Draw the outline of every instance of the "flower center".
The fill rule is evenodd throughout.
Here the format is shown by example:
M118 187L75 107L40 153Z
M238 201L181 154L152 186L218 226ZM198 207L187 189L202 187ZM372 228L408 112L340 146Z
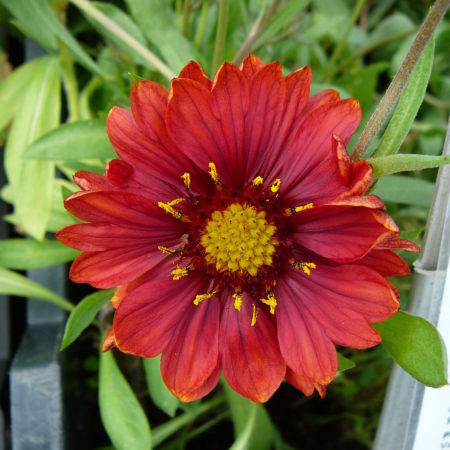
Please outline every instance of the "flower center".
M274 236L277 228L266 220L266 213L246 204L233 203L222 211L215 211L207 223L204 233L201 238L201 243L205 250L206 263L215 265L216 271L246 272L252 276L256 276L259 268L264 265L270 266L272 262L272 256L279 241Z

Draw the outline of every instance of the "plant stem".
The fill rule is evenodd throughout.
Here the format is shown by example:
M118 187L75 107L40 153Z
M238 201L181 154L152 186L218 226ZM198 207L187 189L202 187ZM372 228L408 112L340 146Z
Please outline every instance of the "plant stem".
M436 0L427 17L420 28L418 33L410 49L383 97L362 133L352 153L351 158L354 161L362 158L381 127L394 107L397 101L417 63L423 51L430 39L434 31L450 5L450 0Z
M104 14L91 5L89 1L85 0L69 0L75 5L100 24L114 34L153 66L165 77L170 80L175 77L175 75L170 68L153 53L130 35Z
M61 70L64 89L66 94L68 111L69 113L68 122L74 122L80 119L79 108L78 85L74 69L73 61L64 45L60 44L61 60Z
M263 15L259 16L258 18L252 27L247 37L242 46L238 51L234 57L232 62L237 65L241 63L244 58L249 52L252 48L256 40L278 8L280 1L278 0L274 0L271 6L267 12Z
M229 4L229 0L220 0L219 14L217 28L213 59L212 70L213 75L222 63L224 59L224 54L228 20Z
M340 56L345 45L348 37L353 27L357 21L366 2L366 0L358 0L355 6L351 17L347 25L347 27L340 41L334 50L326 68L325 69L322 76L322 81L329 81L331 77L329 73L332 73L337 60Z
M194 46L198 49L200 46L202 39L206 23L208 9L209 7L209 0L204 0L202 5L202 9L200 15L200 17L198 22L196 34L194 40Z
M191 0L185 0L184 3L183 9L182 24L181 30L183 35L188 38L189 36L189 18L191 10Z

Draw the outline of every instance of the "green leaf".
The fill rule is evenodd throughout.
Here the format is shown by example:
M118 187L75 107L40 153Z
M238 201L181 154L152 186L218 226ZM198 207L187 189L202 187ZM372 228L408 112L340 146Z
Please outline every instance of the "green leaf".
M338 352L337 354L338 362L338 367L337 372L342 372L350 369L356 366L355 362L348 358L342 355L342 354Z
M67 262L73 260L80 252L67 247L56 240L44 240L39 242L29 239L9 239L7 240L0 240L0 266L15 269L24 269L41 268Z
M393 175L381 179L378 183L373 191L373 193L381 197L386 202L390 202L399 203L428 208L431 204L434 191L434 184L428 181L418 178L407 176L397 175Z
M26 92L26 88L36 72L39 71L39 67L42 63L42 59L36 59L19 67L10 74L0 85L0 130L4 129L8 124L16 112L20 105Z
M71 311L74 307L74 305L55 293L39 284L32 281L26 277L15 272L0 267L0 294L40 299L51 303L66 310Z
M108 160L117 156L108 138L104 124L100 122L88 121L79 121L72 123L64 124L46 134L29 146L24 155L24 159L33 160L72 161L100 159Z
M170 392L164 383L161 375L160 364L160 356L153 358L142 358L143 366L145 371L147 384L152 401L164 412L171 417L175 417L174 416L179 404L179 400Z
M450 156L434 156L410 154L397 154L369 159L368 161L372 166L374 179L384 177L396 173L404 171L413 171L439 167L450 163Z
M46 57L40 59L40 63L36 67L33 78L19 107L8 137L5 152L5 167L6 173L13 190L15 214L20 225L26 232L37 239L42 239L50 216L51 203L54 180L54 164L49 162L35 161L25 161L21 158L27 146L37 138L58 125L60 117L61 100L60 93L60 70L59 59Z
M395 154L399 151L400 147L410 130L424 97L432 69L434 53L434 37L426 47L417 64L409 80L400 97L388 126L384 133L380 143L372 156L378 157Z
M224 387L231 414L234 427L234 434L236 438L235 444L237 445L236 449L250 448L260 450L271 449L275 439L276 430L268 414L263 405L254 403L238 394L224 380L222 384ZM253 420L249 421L250 414L256 414ZM254 407L257 411L252 411Z
M274 36L284 27L294 19L296 15L300 14L303 10L312 0L290 0L285 4L279 8L267 25L265 26L263 31L258 38L256 43L254 45L255 47L259 46L262 42L266 41Z
M111 300L111 299L114 294L114 290L101 290L87 296L82 299L71 313L67 321L60 350L62 351L77 339L81 334L92 322L97 314L103 306L106 303Z
M193 46L181 33L174 23L175 19L174 15L167 2L163 0L125 0L134 19L141 29L147 38L159 51L169 67L178 73L189 60L194 60L199 61L201 57Z
M54 52L58 51L58 40L63 41L75 59L89 70L101 76L102 72L98 66L88 55L63 24L58 19L46 0L0 0L0 2L8 9L18 22L19 28L28 36L32 38L42 46L49 52Z
M438 331L432 324L421 318L409 314L401 311L382 323L373 324L380 333L382 337L382 344L391 355L397 364L421 383L431 387L440 387L448 384L447 377L447 354L445 345Z
M99 405L102 422L115 449L120 450L128 450L132 449L147 450L151 449L151 437L150 426L143 409L116 363L112 351L100 352L99 379Z

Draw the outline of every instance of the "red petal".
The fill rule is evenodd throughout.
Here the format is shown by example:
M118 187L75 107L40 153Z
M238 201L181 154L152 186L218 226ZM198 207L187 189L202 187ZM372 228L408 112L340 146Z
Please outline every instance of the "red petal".
M146 134L138 128L131 113L121 108L114 107L108 115L106 126L109 138L119 156L136 168L140 169L149 176L148 184L154 185L157 179L165 184L170 183L182 186L181 175L188 170L184 169L191 166L188 164L182 165L183 159L180 155L174 157L175 148L168 138L161 140L157 134L166 133L161 130L161 126L154 125L157 130L150 139L150 125L146 129ZM136 110L140 110L140 104L146 105L150 100L145 98L146 89L140 90L135 89L134 105ZM152 107L148 106L143 111L152 111ZM148 119L160 117L156 113ZM146 119L144 115L141 120L146 124ZM165 187L168 192L172 192L171 188Z
M207 171L210 162L215 163L219 178L226 184L231 184L232 176L227 145L219 122L214 115L212 97L211 92L198 82L188 79L180 78L172 80L170 98L166 116L167 128L172 139L181 151L191 159L202 171Z
M114 329L117 345L121 351L144 357L154 357L161 353L166 347L182 322L189 321L188 313L195 297L205 285L205 280L194 272L177 281L167 277L149 281L136 288L122 299L116 311L114 318Z
M245 139L244 143L246 151L246 179L251 180L257 176L261 176L260 169L264 157L272 146L277 133L282 116L286 92L286 84L282 74L281 65L278 63L272 63L262 68L253 78L250 85L250 98L249 107L245 122Z
M386 236L396 234L398 230L393 222L389 222L382 213L364 207L324 206L301 212L295 216L295 227L293 231L296 241L303 246L320 255L338 262L350 262L363 256Z
M231 299L227 299L222 315L220 327L220 345L224 375L231 387L237 392L255 402L265 402L272 396L283 380L285 373L285 365L279 349L275 330L272 323L265 314L263 310L259 310L255 325L251 327L253 312L253 305L255 301L245 294L240 311L235 310Z
M111 160L107 165L105 170L106 178L113 186L125 189L128 185L133 175L134 170L132 165L122 160Z
M204 393L206 384L206 392L214 387L213 383L218 381L217 370L219 354L218 340L219 332L220 303L218 298L213 297L202 302L196 307L192 302L194 297L190 297L190 304L184 306L184 316L179 322L169 343L162 353L161 370L164 381L168 388L175 396L183 401L191 401L195 400Z
M253 54L249 54L243 61L241 66L241 70L246 78L251 81L254 75L261 69L265 66L265 63L257 56Z
M243 186L245 168L244 133L244 118L248 107L249 95L249 90L247 81L240 71L233 64L224 63L216 74L212 91L213 97L214 113L221 126L226 143L228 152L228 164L230 164L235 187Z
M351 165L351 179L350 184L342 194L340 194L338 198L343 198L357 196L361 195L366 192L370 185L372 180L372 168L367 161L359 160L361 161L357 161Z
M286 140L288 140L290 134L296 133L298 127L300 122L304 116L304 109L308 101L310 87L312 76L312 70L308 67L304 67L285 77L286 89L286 94L283 112L281 113L282 119L274 140L271 152L266 151L266 157L264 165L261 169L261 173L270 173L270 169L274 166L278 158L282 157L282 153L286 151Z
M367 195L365 196L347 197L335 200L325 202L326 205L343 206L359 206L371 209L386 209L386 208L383 202L378 196L374 195Z
M293 281L288 285L286 281L278 283L275 295L278 301L278 305L275 314L277 322L278 338L281 352L286 363L294 372L319 384L328 384L334 378L337 368L337 357L335 348L331 340L326 336L325 331L321 325L309 312L304 306L297 291L292 289Z
M371 268L377 271L381 276L386 277L406 275L410 273L410 270L407 263L398 255L392 251L388 250L379 250L377 245L377 248L372 250L356 262L359 265L363 265Z
M327 104L336 103L340 100L340 96L338 92L332 89L328 89L320 92L310 97L307 104L303 114L307 114L313 110L323 105Z
M311 181L318 177L316 170L320 170L321 164L332 156L333 134L338 135L345 145L349 140L358 126L361 118L361 112L358 102L352 98L337 103L327 104L315 109L304 119L294 140L290 146L285 158L282 162L281 180L285 189L292 191L290 196L300 196L302 192Z
M303 392L305 396L310 396L314 393L314 389L316 389L321 397L322 399L325 395L326 391L326 385L319 384L310 379L305 378L301 375L297 374L289 368L287 368L286 376L286 380L295 387Z
M158 251L157 245L150 245L136 247L126 248L119 248L98 252L85 252L76 258L71 267L69 275L72 281L83 283L88 283L95 287L104 289L118 286L131 281L153 267L167 256Z
M114 333L113 327L111 326L108 330L102 345L102 351L105 352L110 350L115 347L116 347Z
M80 171L75 173L73 178L75 183L84 191L89 191L108 190L112 188L105 177L99 174L90 172Z
M393 237L387 237L377 245L377 249L392 249L403 250L411 252L420 252L420 247L416 244L410 240L397 238Z
M162 245L166 247L175 240L180 242L177 235L163 227L159 228L147 228L129 227L112 224L103 223L87 224L72 224L55 233L58 240L66 245L79 250L92 252L108 250L113 248L140 247L146 245Z
M65 208L71 213L83 220L93 222L113 223L118 225L141 226L156 228L165 227L171 230L175 235L182 232L185 226L182 222L175 219L166 213L153 202L145 196L140 194L122 191L102 191L100 192L82 192L76 193L67 198L65 202Z
M191 79L198 82L202 84L209 90L211 90L212 84L211 80L208 77L204 72L201 66L195 61L191 61L182 69L179 75L179 78L186 78Z

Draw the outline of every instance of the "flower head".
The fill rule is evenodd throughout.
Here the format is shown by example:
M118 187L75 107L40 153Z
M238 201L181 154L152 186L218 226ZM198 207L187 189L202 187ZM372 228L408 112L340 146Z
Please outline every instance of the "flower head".
M283 78L280 63L264 64L258 57L248 56L240 68L225 62L211 82L197 63L190 62L172 82L169 92L151 81L136 82L131 91L131 111L116 107L108 114L107 131L119 158L108 163L105 176L79 171L74 180L82 190L67 199L65 205L70 212L87 223L71 225L58 232L59 240L84 252L72 264L70 275L73 281L89 283L98 288L120 286L112 302L116 309L113 326L103 347L116 346L124 352L149 358L162 353L161 368L165 383L175 395L186 402L204 396L214 388L222 371L233 389L254 401L266 401L285 379L309 396L316 388L322 396L337 370L336 344L361 349L379 344L380 336L369 323L386 320L399 308L396 291L384 277L409 273L406 263L391 250L397 248L416 250L414 244L395 238L400 232L377 196L363 195L371 183L372 169L366 161L350 162L345 146L360 123L360 104L354 99L340 100L338 93L329 89L309 98L311 71L307 66Z

